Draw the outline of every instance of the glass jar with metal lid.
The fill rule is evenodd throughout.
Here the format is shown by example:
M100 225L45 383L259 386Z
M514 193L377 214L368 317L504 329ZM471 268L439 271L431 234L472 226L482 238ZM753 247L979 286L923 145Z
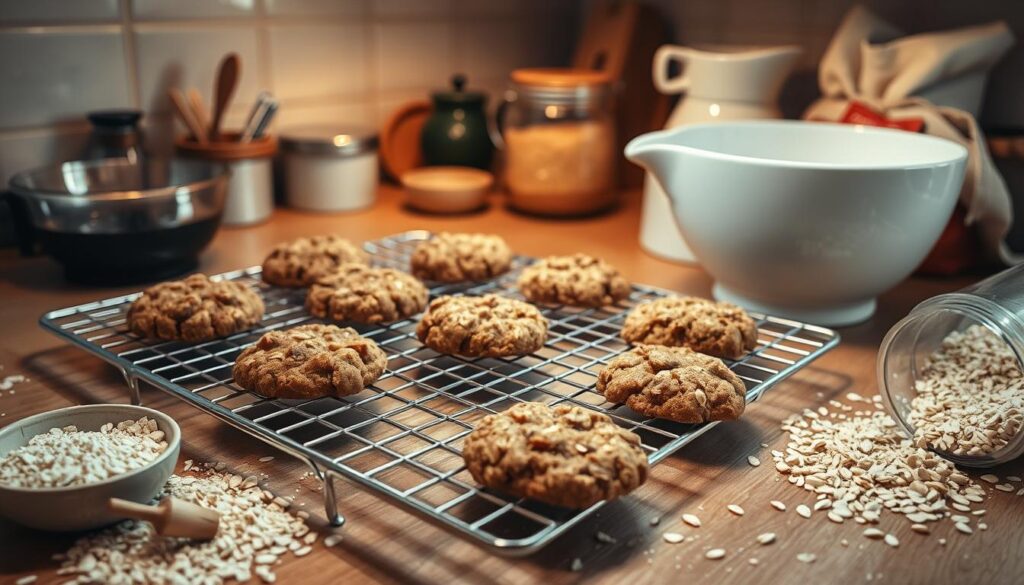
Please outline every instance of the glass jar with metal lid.
M378 183L378 137L375 131L363 128L302 127L282 132L280 142L283 158L283 165L285 200L289 206L312 211L346 211L360 209L371 205L375 200Z
M615 176L617 152L610 77L602 72L573 69L519 69L511 74L512 87L498 115L505 152L505 180L511 206L524 211L547 215L576 215L594 213L608 208L616 201Z
M1024 455L1024 434L1021 430L1024 405L1024 265L1019 265L954 293L940 295L922 302L888 332L880 347L877 366L879 387L884 406L919 447L931 449L956 463L969 466L986 467L1003 463Z

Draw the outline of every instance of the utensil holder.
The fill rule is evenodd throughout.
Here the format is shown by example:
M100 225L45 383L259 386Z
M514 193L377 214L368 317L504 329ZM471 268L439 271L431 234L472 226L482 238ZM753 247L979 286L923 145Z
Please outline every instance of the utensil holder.
M227 132L220 135L226 140L201 144L186 136L179 137L176 141L177 152L182 156L219 162L225 164L230 171L227 196L222 219L223 224L239 226L256 224L268 220L274 208L272 159L276 153L278 145L275 136L266 136L247 142L238 142L239 132Z

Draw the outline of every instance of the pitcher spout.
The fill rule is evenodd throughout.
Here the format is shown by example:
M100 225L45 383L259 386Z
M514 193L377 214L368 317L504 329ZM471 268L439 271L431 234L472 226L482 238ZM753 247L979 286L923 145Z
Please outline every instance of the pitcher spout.
M628 160L642 167L656 177L659 183L664 184L663 178L668 175L671 156L672 146L664 139L671 133L668 131L658 131L640 135L630 141L625 147L624 154Z

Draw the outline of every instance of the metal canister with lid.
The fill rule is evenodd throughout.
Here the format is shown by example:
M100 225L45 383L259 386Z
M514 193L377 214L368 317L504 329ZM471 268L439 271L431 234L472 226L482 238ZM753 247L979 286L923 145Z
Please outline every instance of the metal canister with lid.
M283 132L279 138L283 156L283 184L287 206L312 211L350 211L367 207L374 202L378 183L378 136L373 130L357 128L302 127Z

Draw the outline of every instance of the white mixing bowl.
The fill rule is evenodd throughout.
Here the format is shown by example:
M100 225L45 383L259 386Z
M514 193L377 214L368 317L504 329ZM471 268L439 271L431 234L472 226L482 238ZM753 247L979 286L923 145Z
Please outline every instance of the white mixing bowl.
M900 282L919 265L938 238L951 215L963 181L967 149L951 141L909 132L859 126L789 121L752 121L694 125L642 135L626 145L626 157L650 170L669 194L680 231L701 265L715 278L714 296L762 312L825 325L845 325L865 320L875 312L876 296Z

